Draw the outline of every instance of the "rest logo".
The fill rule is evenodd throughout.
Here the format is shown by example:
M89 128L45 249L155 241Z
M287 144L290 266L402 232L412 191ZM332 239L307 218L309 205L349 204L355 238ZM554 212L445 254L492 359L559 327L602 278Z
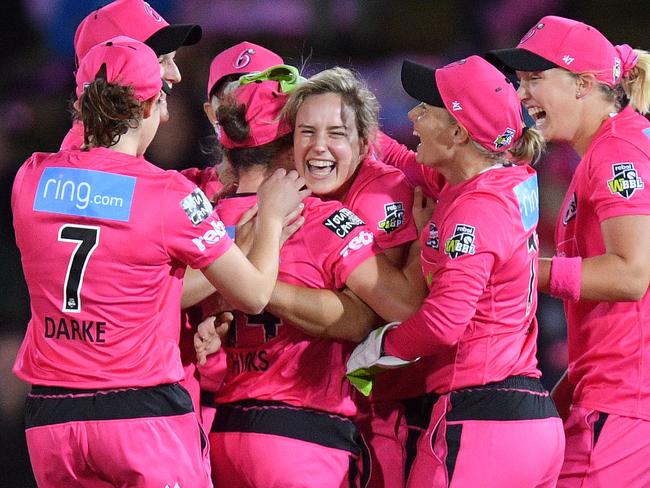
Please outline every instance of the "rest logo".
M323 223L326 227L336 234L339 238L343 239L355 228L365 224L366 223L350 210L346 208L342 208L329 216Z
M203 253L206 249L206 244L212 245L216 243L226 235L227 233L226 229L222 221L218 221L212 220L210 224L212 228L204 233L202 236L192 239L192 241L198 248Z
M404 222L404 207L402 202L392 202L384 205L385 215L385 219L380 221L378 224L378 230L384 230L388 234L399 228Z
M633 163L631 162L620 162L612 165L613 178L607 181L608 186L612 194L618 194L623 198L628 199L632 197L636 190L644 190L644 182L638 175Z
M455 227L454 233L452 237L446 241L444 252L453 259L466 254L475 254L475 227L464 224L457 224Z
M355 251L360 249L364 246L371 244L374 240L374 234L370 232L366 231L361 231L358 235L351 239L344 249L340 251L340 256L347 257L351 251Z
M212 206L208 198L200 189L196 188L193 192L186 196L180 203L181 206L194 226L198 226L202 222L212 213Z

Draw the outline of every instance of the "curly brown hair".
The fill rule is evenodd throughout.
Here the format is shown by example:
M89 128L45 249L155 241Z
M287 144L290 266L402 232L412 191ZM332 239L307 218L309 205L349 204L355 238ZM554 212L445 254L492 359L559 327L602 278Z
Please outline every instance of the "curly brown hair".
M89 84L84 90L79 100L80 112L80 118L84 126L84 147L110 147L116 144L127 131L138 127L143 116L143 105L134 97L132 88L108 82L104 79L98 78Z

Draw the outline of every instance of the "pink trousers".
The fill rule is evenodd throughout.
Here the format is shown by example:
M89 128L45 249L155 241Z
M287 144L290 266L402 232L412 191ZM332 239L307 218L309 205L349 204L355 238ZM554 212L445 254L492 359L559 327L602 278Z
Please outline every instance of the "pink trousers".
M58 388L34 387L26 402L26 435L30 458L37 483L40 488L111 488L115 487L162 488L186 487L211 488L208 444L194 414L189 394L177 384L154 387L112 390L73 390Z

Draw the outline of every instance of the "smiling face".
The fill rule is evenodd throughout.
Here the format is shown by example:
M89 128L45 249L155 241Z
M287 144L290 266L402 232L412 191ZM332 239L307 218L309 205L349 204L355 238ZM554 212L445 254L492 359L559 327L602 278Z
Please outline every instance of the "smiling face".
M172 85L181 82L181 75L178 67L175 62L176 51L170 53L159 56L158 58L160 65L160 73L161 77L168 85L170 89ZM160 100L160 118L161 122L166 122L169 120L170 116L167 106L167 94L162 90Z
M559 68L554 68L548 70L536 72L517 72L520 83L518 94L524 106L535 122L535 126L542 134L547 141L558 141L571 142L575 139L581 123L580 118L581 112L578 105L579 93L577 78L567 71Z
M417 148L416 160L423 165L439 168L453 160L454 135L457 125L450 116L448 111L444 108L429 105L423 102L411 109L408 114L414 129L413 134L420 138L420 143Z
M367 143L359 138L354 111L343 103L340 95L333 93L306 96L296 115L294 138L294 158L297 171L305 178L307 186L318 196L340 199L344 197L353 180L355 173L368 148Z

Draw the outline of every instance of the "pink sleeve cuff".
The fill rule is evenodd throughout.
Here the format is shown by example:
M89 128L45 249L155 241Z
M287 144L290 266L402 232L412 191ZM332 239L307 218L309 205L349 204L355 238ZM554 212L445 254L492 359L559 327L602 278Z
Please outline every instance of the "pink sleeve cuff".
M550 295L566 300L578 301L580 297L581 275L581 269L582 257L562 257L554 256L551 261L550 278Z

